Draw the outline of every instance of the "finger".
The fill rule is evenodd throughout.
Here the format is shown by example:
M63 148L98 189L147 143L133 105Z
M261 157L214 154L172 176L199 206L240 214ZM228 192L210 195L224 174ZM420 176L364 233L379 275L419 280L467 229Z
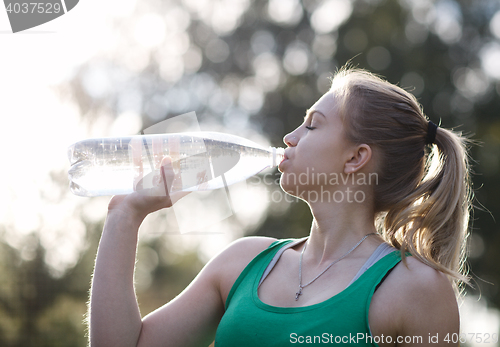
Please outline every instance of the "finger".
M164 197L169 195L173 189L172 186L174 179L174 173L172 167L172 161L170 157L164 157L161 162L161 166L144 177L143 180L148 182L144 184L140 193L143 195L148 196Z
M156 197L157 199L155 203L160 208L171 207L171 205L191 192L180 191L177 182L179 182L180 178L178 174L174 172L173 166L174 164L171 157L165 156L162 160L160 169L157 174L158 180L154 178L154 184L151 188L143 190L139 192L142 195L150 197Z
M134 179L133 186L135 191L139 191L143 189L142 185L142 181L144 173L143 163L142 156L142 137L134 137L130 142L129 146L131 147L129 152L132 157L132 161L134 170Z
M175 179L175 174L172 165L172 158L168 156L166 156L162 159L161 164L160 172L161 174L161 185L163 189L166 196L169 196L172 191L173 185L173 183Z
M180 138L178 137L173 137L169 139L169 155L172 159L172 165L176 172L180 175Z
M163 148L162 141L161 137L157 136L152 138L152 145L155 169L159 169L161 167L161 163L163 158Z

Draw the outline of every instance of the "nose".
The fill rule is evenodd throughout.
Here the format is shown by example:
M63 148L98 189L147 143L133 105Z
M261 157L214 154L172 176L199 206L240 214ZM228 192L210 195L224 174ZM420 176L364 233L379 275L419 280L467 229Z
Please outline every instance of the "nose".
M293 132L284 136L283 141L288 147L293 147L297 145L298 139L294 134L293 136Z

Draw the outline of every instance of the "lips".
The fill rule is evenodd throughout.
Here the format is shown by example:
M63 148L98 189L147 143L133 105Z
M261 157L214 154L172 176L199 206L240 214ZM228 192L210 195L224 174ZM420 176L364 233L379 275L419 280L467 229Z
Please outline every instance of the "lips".
M289 159L290 155L290 152L291 148L289 147L287 148L285 148L284 153L284 155L285 159Z
M282 164L289 160L289 157L286 149L285 148L284 155L283 159L278 166L278 170L281 172L283 172Z

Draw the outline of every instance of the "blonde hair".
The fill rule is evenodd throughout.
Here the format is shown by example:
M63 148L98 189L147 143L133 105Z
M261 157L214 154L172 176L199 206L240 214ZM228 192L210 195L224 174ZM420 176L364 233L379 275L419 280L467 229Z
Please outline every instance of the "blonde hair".
M343 67L333 78L331 87L339 106L339 111L345 125L347 139L355 143L370 145L376 153L379 179L374 189L374 203L379 231L385 240L393 246L401 250L404 262L406 252L410 252L413 256L431 267L448 275L457 290L462 283L468 283L467 273L465 265L469 217L471 205L467 148L467 139L453 131L438 127L433 145L426 144L428 121L419 103L412 94L364 70Z

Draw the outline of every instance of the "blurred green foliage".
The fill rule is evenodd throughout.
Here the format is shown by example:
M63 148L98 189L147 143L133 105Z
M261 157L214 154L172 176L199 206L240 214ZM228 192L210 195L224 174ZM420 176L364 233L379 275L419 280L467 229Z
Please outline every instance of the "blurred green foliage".
M476 206L472 228L470 267L477 286L471 293L480 293L499 308L500 294L496 284L500 283L500 239L494 216L500 216L499 184L500 122L500 2L492 0L443 0L437 1L397 0L279 1L158 1L137 2L133 17L114 19L117 49L82 65L69 82L60 86L60 90L77 104L83 117L90 123L104 117L114 118L131 109L141 115L144 128L170 117L195 110L201 124L222 124L236 133L245 135L249 129L268 137L273 145L281 145L283 135L295 128L301 121L306 109L328 88L328 77L347 62L380 74L411 91L417 96L429 118L447 128L456 128L483 144L471 148ZM93 263L103 222L86 224L88 244L75 267L55 277L44 261L44 248L38 243L31 257L23 257L21 251L2 241L0 246L0 346L84 346L86 342L84 320ZM203 264L195 249L173 259L164 258L166 241L160 236L140 243L139 262L149 262L147 286L138 286L138 296L143 314L150 312L174 297L192 280ZM299 237L308 234L311 218L305 203L291 203L286 209L270 210L262 222L246 234L279 237ZM157 44L140 42L137 32L130 29L149 13L165 20L165 35Z

